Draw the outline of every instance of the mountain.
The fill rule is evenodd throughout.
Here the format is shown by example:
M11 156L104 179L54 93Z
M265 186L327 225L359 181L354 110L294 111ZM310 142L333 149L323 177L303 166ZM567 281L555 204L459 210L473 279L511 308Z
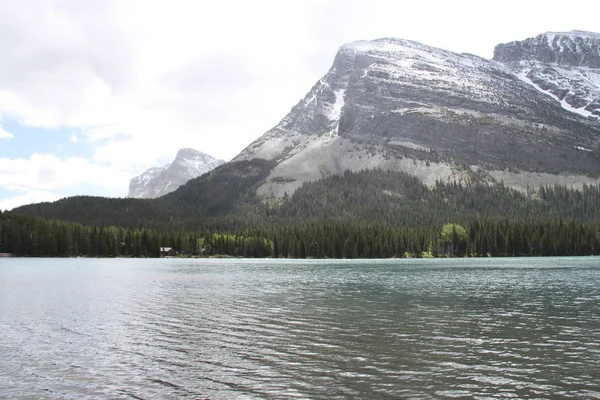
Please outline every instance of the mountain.
M224 161L215 158L200 151L189 148L179 149L174 162L161 167L154 167L149 169L142 174L131 179L130 184L128 197L139 198L153 198L160 197L172 192L193 178L198 177L224 163Z
M565 33L548 32L522 41L513 42L496 46L494 53L494 60L503 64L525 82L530 84L543 93L547 94L559 102L567 110L600 120L600 34L580 31L573 31Z
M564 109L559 102L516 74L501 62L509 57L498 55L497 60L488 60L469 54L460 54L401 39L379 39L349 43L340 48L329 71L277 125L247 147L234 160L262 158L278 163L258 191L259 195L279 197L292 193L306 181L312 181L351 170L377 168L408 172L431 186L437 180L501 182L519 189L553 183L572 184L596 183L600 174L600 124ZM590 45L575 48L581 68L594 68L592 38L575 40Z
M47 202L23 206L13 209L11 212L40 216L49 220L71 221L91 226L101 226L154 227L174 224L178 226L197 227L200 220L207 218L222 217L230 215L237 215L247 221L252 220L257 212L262 211L263 204L256 194L257 187L262 183L274 166L272 162L257 159L250 161L231 162L220 165L213 170L199 177L192 179L176 190L161 197L148 199L140 198L112 198L85 196L75 196L62 199L51 203Z
M246 148L233 160L157 199L111 199L80 197L17 208L14 212L93 225L164 226L194 229L201 225L213 232L232 231L271 223L283 229L313 218L321 223L328 218L343 224L379 220L411 226L422 223L430 227L453 221L493 218L553 218L575 216L593 224L598 221L596 213L600 172L600 124L595 117L585 117L564 107L555 98L523 79L500 60L488 60L468 54L458 54L401 39L381 39L351 43L341 47L330 70L278 124ZM583 189L580 193L560 186L549 189L554 183ZM547 208L544 202L561 196L562 200ZM449 190L458 192L456 200L449 200ZM169 168L155 170L156 175L163 175ZM519 188L521 194L506 188ZM542 205L533 205L540 198Z

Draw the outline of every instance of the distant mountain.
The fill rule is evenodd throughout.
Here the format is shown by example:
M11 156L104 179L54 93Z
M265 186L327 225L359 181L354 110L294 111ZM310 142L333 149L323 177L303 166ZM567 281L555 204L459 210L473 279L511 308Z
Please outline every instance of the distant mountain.
M329 71L290 112L281 122L243 150L234 160L263 158L276 161L277 165L257 193L261 195L279 197L292 193L306 181L312 181L351 170L377 168L408 172L431 186L438 179L444 180L501 182L520 189L555 183L580 186L584 183L596 183L600 174L600 124L563 108L559 102L503 64L530 53L526 45L520 53L497 48L497 62L466 54L459 54L410 41L395 39L352 42L340 48ZM598 49L593 34L570 33L566 35L577 44L568 58L564 53L564 60L572 60L577 67L594 71ZM551 39L558 46L568 39ZM594 111L591 99L584 108ZM568 90L579 93L574 87Z
M131 179L130 184L128 197L139 198L156 198L172 192L191 179L198 177L224 163L224 161L215 158L200 151L188 148L185 148L178 151L175 160L171 163L161 167L154 167L149 169L142 174Z
M585 116L589 116L600 119L600 34L596 33L577 31L563 33L549 32L521 41L497 45L494 52L494 60L503 64L525 82L558 101L565 109Z

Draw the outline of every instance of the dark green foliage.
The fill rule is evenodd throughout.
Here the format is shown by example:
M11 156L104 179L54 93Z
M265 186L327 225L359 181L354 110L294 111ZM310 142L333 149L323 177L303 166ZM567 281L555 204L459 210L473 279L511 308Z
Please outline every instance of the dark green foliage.
M82 256L93 256L110 257L123 256L146 257L159 257L160 238L157 232L140 229L133 230L115 227L89 227L74 223L51 220L47 220L42 218L6 212L0 216L0 252L12 253L13 255L34 257L41 256L59 257Z
M42 203L24 206L13 210L15 212L95 226L122 226L132 228L150 228L163 227L166 223L194 227L199 218L238 214L246 215L259 208L259 201L255 194L257 185L264 180L273 166L269 161L257 159L224 164L209 173L190 181L174 192L156 199L106 198L101 197L79 196L67 198L51 203Z
M174 192L156 200L161 210L161 215L181 221L201 217L220 216L238 213L242 214L256 209L259 202L255 194L258 186L267 176L274 166L272 162L259 159L249 161L241 161L233 163L227 163L207 174L190 181Z
M263 202L255 194L256 188L266 177L271 167L267 161L254 160L226 165L200 178L193 180L175 192L160 199L144 200L76 197L53 203L31 206L0 214L0 251L26 256L116 256L157 257L161 246L175 247L183 255L226 255L244 257L378 258L432 255L437 256L488 256L581 255L600 254L597 233L600 216L600 187L587 185L580 191L561 186L541 187L526 194L498 185L489 185L439 182L430 190L414 177L401 173L376 170L345 174L306 184L282 202ZM442 238L442 228L448 223L463 226L467 235L455 228Z

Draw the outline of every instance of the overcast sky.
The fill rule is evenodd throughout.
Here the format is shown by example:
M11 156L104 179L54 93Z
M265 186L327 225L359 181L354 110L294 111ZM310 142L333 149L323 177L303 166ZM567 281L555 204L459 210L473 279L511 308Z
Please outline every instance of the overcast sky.
M130 178L150 167L171 162L179 148L192 147L228 161L252 141L277 124L328 70L339 47L347 42L385 37L405 38L456 52L467 52L491 59L495 44L533 37L547 31L583 30L600 32L600 1L507 0L489 3L479 1L289 0L152 1L144 0L0 0L0 195L0 209L79 194L125 197Z

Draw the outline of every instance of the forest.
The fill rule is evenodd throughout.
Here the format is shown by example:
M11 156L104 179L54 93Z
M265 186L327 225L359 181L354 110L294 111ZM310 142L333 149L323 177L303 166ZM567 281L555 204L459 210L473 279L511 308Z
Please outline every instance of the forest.
M205 179L186 185L176 192L171 205L167 199L145 200L77 197L0 213L0 253L33 257L161 257L160 247L172 247L182 256L272 257L277 258L377 258L402 257L528 256L600 255L598 235L600 187L585 186L580 190L559 186L544 186L522 193L499 184L438 183L430 189L414 177L403 173L375 170L352 172L305 184L291 196L278 200L264 200L253 195L254 186L264 177L259 167L251 173L244 176L232 173L229 177L220 176L212 187ZM220 197L217 202L207 193L218 191ZM206 213L207 203L213 209Z
M247 164L246 175L230 172L214 177L191 181L173 194L154 200L114 199L81 196L0 213L0 252L20 256L45 257L161 257L160 247L174 247L180 256L206 256L305 258L461 257L468 256L563 256L600 254L598 235L600 200L600 186L585 186L580 190L559 186L542 186L523 193L498 184L438 183L430 189L412 176L402 173L377 170L350 172L305 184L292 195L282 199L262 199L254 195L256 186L264 177L261 168ZM209 193L218 193L217 202Z

